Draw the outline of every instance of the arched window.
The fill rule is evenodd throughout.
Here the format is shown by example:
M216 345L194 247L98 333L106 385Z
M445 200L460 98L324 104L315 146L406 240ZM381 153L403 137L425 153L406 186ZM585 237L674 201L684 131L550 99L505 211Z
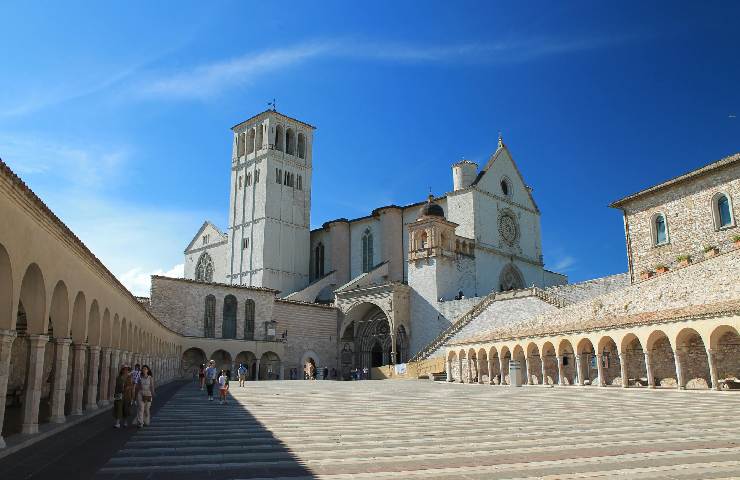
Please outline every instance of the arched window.
M213 295L208 295L205 299L204 324L204 337L209 338L215 338L215 314L216 300Z
M305 158L306 154L306 145L305 136L303 133L299 133L298 136L298 154L299 158Z
M717 230L732 226L734 223L734 219L732 213L732 209L729 197L723 193L718 193L713 197L712 202L713 213L715 229Z
M246 137L245 133L241 133L237 135L237 157L241 157L244 156L245 152L245 145Z
M506 179L502 179L500 183L501 190L504 196L510 196L511 191L510 188L509 183Z
M320 278L324 276L324 247L323 243L319 242L315 248L314 257L315 267L314 269L316 278Z
M653 237L654 245L660 245L668 243L668 233L666 219L663 213L658 213L653 218Z
M256 141L255 150L258 151L262 149L263 145L263 140L264 126L259 124L256 128Z
M286 153L291 155L295 155L295 135L294 131L289 127L286 131Z
M298 190L302 190L302 177L300 174L298 177Z
M518 290L524 288L524 283L522 275L518 268L514 265L510 263L504 267L500 275L500 291Z
M428 235L426 231L423 231L421 235L421 248L424 249L428 248Z
M195 273L195 281L209 282L213 282L213 262L210 255L206 252L204 252L199 259L196 266Z
M254 340L255 324L255 304L253 300L249 299L245 301L245 323L244 338L247 340Z
M223 308L222 331L222 338L231 339L236 339L236 327L237 299L232 295L227 295L224 300Z
M279 151L284 151L284 130L281 124L276 126L275 137L275 148Z
M254 152L255 148L255 129L250 129L247 142L247 154L250 154Z
M372 269L374 265L373 254L373 234L369 228L365 230L365 231L362 237L362 269L363 273L368 272Z
M247 186L251 186L252 184L252 176L251 172L247 174L246 179L246 184Z

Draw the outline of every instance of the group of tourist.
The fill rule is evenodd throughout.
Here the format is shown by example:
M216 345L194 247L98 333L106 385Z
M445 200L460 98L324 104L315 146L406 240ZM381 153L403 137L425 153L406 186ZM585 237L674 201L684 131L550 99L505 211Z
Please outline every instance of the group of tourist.
M125 363L120 369L115 383L113 415L115 420L114 428L125 428L134 423L140 428L150 425L151 415L151 404L154 397L155 385L153 374L149 366L136 364L133 370ZM133 415L133 421L129 422Z
M201 390L206 390L209 402L214 400L214 388L217 384L219 392L219 401L222 405L227 404L227 396L229 389L229 382L231 378L231 369L217 369L215 360L210 360L207 367L202 363L198 369L198 376ZM244 387L248 373L248 368L245 364L241 363L237 370L238 379L240 387Z

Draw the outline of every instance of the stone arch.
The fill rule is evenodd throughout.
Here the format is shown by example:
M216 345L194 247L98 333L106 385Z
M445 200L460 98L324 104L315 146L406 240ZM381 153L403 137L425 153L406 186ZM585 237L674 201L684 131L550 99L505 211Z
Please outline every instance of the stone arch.
M557 354L553 342L547 341L542 344L540 356L543 366L543 384L552 385L558 385L560 380L559 377Z
M245 305L245 312L244 335L244 339L249 340L254 340L255 328L255 303L252 299L248 299L244 301Z
M513 348L512 353L512 359L520 364L519 365L521 376L521 384L525 385L529 383L529 378L527 374L527 360L524 349L520 344L516 344Z
M527 360L526 364L527 368L527 372L528 384L536 385L542 383L543 376L542 373L542 361L538 345L534 342L529 342L526 349L526 356Z
M206 354L200 348L190 347L183 352L181 358L181 366L182 374L186 376L190 374L191 376L193 372L198 370L201 365L205 365L207 361Z
M69 336L71 327L70 320L69 295L65 282L59 280L56 285L53 292L49 313L50 323L53 327L53 333L55 338L65 338Z
M98 300L93 300L90 307L88 319L88 330L87 343L93 346L100 346L101 326L101 322Z
M450 351L448 354L448 368L450 369L449 374L449 379L453 381L459 381L461 377L460 376L460 367L456 351Z
M270 351L263 353L260 359L259 376L260 380L277 380L282 378L281 369L281 360L277 353Z
M296 151L295 138L295 131L290 127L286 129L286 147L285 152L290 155L295 155Z
M525 288L524 278L520 270L512 263L508 263L502 270L499 277L499 285L500 291L518 290Z
M46 291L43 274L36 263L32 263L27 268L21 283L20 298L26 317L28 334L46 334L48 326L48 321L46 313Z
M478 361L479 383L490 383L491 379L489 369L489 361L487 353L485 348L481 347L478 351L477 355Z
M222 349L219 349L211 354L211 360L215 360L215 365L217 369L232 370L232 358L231 354L227 351Z
M387 314L379 305L369 302L361 302L350 307L345 315L341 336L343 346L343 350L350 349L354 354L351 363L346 363L343 354L342 363L343 378L349 378L350 369L354 367L362 369L386 365L391 363L392 342L390 318Z
M112 331L111 346L116 349L121 349L121 322L118 314L116 313L113 318Z
M740 336L736 327L728 325L722 325L717 327L711 332L709 343L712 354L715 373L719 384L712 387L716 388L720 388L719 381L724 386L728 381L740 381Z
M10 258L4 246L0 243L0 329L10 330L14 329L13 306L13 273Z
M112 324L110 316L110 310L107 308L105 308L102 319L101 328L101 332L100 345L103 347L110 347L112 339Z
M619 348L621 359L625 366L625 374L627 378L627 386L633 386L637 387L644 386L648 386L647 366L645 362L645 350L641 341L638 336L633 333L628 333L621 340Z
M570 341L566 339L562 339L559 343L558 348L558 354L560 361L562 373L562 377L560 379L560 385L571 385L575 383L576 372L575 357L575 352Z
M248 133L247 134L247 154L249 154L254 153L255 149L256 139L256 129L254 128L250 128Z
M688 389L706 389L711 388L712 382L706 345L701 335L695 330L691 328L685 328L677 333L675 340L676 350L683 375L679 379L679 387L684 387Z
M649 354L649 358L650 364L648 369L652 374L655 386L666 387L676 387L678 383L676 376L676 368L674 352L669 337L661 330L655 330L650 333L646 342L646 347ZM650 382L650 377L647 382Z
M499 353L499 358L501 373L501 384L504 385L504 384L508 385L510 384L509 371L509 363L512 357L509 347L504 345L500 348Z
M577 354L575 359L576 363L576 370L579 375L578 383L582 385L586 384L593 385L597 385L598 373L598 369L595 356L596 352L592 341L588 338L583 338L578 341L576 348ZM578 368L580 362L580 369Z
M599 354L597 361L601 360L603 379L599 379L602 385L622 385L621 368L621 361L620 352L614 339L610 336L602 336L597 345L597 350Z
M409 345L409 341L405 326L400 324L396 330L396 343L395 347L396 356L395 363L398 364L405 363L408 361Z
M275 149L281 152L285 150L284 141L284 129L282 125L278 124L275 131Z
M264 142L264 125L260 124L258 126L257 124L255 131L256 131L255 140L255 151L258 151L262 149Z
M298 154L299 158L304 159L306 158L306 138L304 134L303 133L299 133L297 137L297 144Z
M491 346L488 353L489 363L489 367L490 383L493 384L497 384L497 385L501 383L501 368L498 353L498 351L495 346Z

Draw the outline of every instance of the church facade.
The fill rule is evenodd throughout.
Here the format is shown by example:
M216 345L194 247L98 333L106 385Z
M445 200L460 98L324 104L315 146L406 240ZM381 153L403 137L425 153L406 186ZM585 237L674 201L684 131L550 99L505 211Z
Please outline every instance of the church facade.
M467 159L451 165L451 191L413 204L380 206L362 218L332 220L311 231L310 222L314 126L269 109L234 126L231 164L229 225L225 232L206 220L185 250L185 279L222 285L273 290L280 301L332 305L336 308L337 366L343 371L406 361L448 327L452 321L490 293L534 286L542 288L567 283L567 277L544 269L540 225L540 211L508 148L500 138L496 149L482 168ZM205 317L204 305L191 307L204 311L193 318Z

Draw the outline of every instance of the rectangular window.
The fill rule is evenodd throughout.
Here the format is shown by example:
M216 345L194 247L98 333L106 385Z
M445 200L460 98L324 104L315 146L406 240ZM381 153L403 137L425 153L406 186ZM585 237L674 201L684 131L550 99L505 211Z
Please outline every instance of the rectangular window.
M255 184L259 182L260 172L260 171L258 168L255 172L255 180L254 182Z
M281 174L279 169L277 168L275 169L276 177L276 183L280 184L281 182Z
M288 184L289 186L289 174L286 170L286 172L284 172L284 178L283 185L287 186Z
M249 245L249 238L243 238L242 241L242 249L248 249Z
M302 190L302 177L300 174L298 177L298 190Z
M238 178L238 188L241 189L242 187L242 178L240 175Z

